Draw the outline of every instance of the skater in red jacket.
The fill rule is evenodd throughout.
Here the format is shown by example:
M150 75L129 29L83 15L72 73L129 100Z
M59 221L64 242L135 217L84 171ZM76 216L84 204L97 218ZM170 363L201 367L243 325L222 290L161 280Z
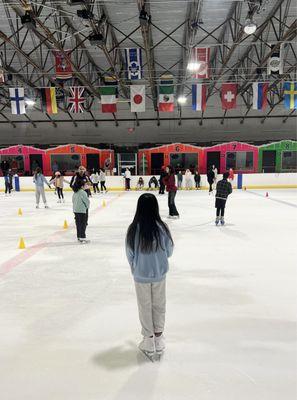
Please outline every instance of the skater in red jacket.
M174 219L179 218L179 214L176 207L175 202L175 198L177 190L177 188L175 182L175 172L173 167L172 166L168 166L167 165L166 170L167 175L163 178L163 183L164 183L166 187L166 191L168 192L168 200L169 214L169 218L173 218Z

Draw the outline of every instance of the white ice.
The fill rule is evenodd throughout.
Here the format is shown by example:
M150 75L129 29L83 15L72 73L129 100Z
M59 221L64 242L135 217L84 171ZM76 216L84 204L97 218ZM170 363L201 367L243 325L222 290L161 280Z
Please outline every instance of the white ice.
M91 241L90 245L81 245L76 242L71 206L71 192L66 193L66 204L57 204L53 193L47 193L50 209L34 209L34 193L14 193L10 198L0 194L0 258L0 380L1 400L244 400L293 400L297 399L296 378L296 225L297 198L295 190L271 190L267 199L264 191L234 191L227 203L225 227L214 226L214 198L205 191L178 192L176 202L181 216L180 220L167 220L176 243L167 279L167 320L166 329L167 349L162 362L151 364L137 350L137 344L141 338L133 283L124 252L124 238L127 227L132 219L139 193L110 193L92 198L88 234ZM158 196L162 217L167 218L167 197ZM20 236L24 237L26 250L17 250ZM68 230L62 228L65 218L69 224ZM100 207L103 198L108 202L105 208ZM20 206L23 212L21 217L16 214Z

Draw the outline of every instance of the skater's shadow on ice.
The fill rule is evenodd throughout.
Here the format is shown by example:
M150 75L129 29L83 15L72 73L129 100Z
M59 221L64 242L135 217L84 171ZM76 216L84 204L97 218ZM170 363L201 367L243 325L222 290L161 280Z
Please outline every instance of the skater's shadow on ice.
M134 343L130 342L122 346L117 346L101 352L96 354L93 358L92 361L96 364L104 368L109 370L122 369L132 367L137 365L144 364L147 362L143 356L139 352Z
M225 235L236 238L243 240L245 240L249 237L246 234L237 230L235 230L231 229L228 227L232 225L230 224L223 226L221 230Z

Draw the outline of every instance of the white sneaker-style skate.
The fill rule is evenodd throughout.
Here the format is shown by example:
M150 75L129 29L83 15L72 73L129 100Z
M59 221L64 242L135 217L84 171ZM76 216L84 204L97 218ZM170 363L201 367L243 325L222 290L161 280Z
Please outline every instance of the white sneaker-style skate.
M152 362L154 362L154 357L153 359L155 352L155 344L154 337L144 337L143 339L138 346L140 351Z
M81 244L89 244L90 242L91 241L84 238L80 238L78 239Z
M155 336L155 345L156 353L160 355L161 354L164 352L165 348L165 340L163 334L159 336Z

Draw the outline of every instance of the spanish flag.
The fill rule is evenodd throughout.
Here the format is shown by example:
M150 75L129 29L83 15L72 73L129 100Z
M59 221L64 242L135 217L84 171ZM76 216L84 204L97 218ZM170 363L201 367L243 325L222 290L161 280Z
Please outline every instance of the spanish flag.
M47 112L49 114L56 114L58 113L56 97L56 90L53 86L49 88L42 88L40 89L41 93L41 102L42 110L43 112Z

